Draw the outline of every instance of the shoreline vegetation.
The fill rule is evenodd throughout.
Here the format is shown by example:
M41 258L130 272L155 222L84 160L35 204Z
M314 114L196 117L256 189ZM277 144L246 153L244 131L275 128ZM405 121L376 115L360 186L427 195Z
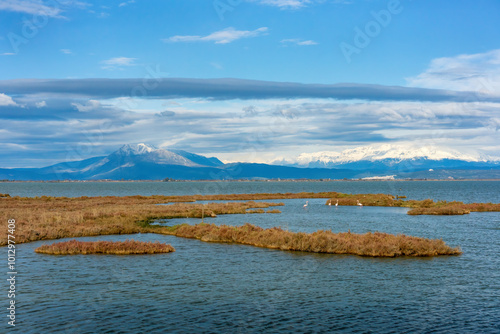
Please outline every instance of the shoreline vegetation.
M142 242L131 239L122 242L118 241L114 242L110 241L81 241L73 240L62 242L58 242L48 245L43 245L35 249L35 252L44 254L57 255L97 254L110 255L127 255L167 253L176 251L171 245L157 242Z
M222 242L232 242L276 249L370 256L424 256L461 254L459 249L446 246L442 241L400 235L396 236L377 232L366 235L359 235L348 232L334 233L330 231L319 231L309 234L284 231L277 227L265 230L255 226L225 227L205 224L191 225L161 226L152 223L162 219L214 217L221 214L234 214L259 213L280 214L276 208L284 203L255 202L255 200L270 200L308 198L324 198L327 205L339 201L339 205L357 205L358 200L365 206L408 207L420 214L464 214L453 210L484 211L500 211L500 204L484 203L465 204L460 202L435 202L431 200L415 201L384 194L343 194L335 192L305 193L284 193L172 196L129 196L81 197L75 198L42 196L33 198L21 197L11 197L7 194L0 195L0 220L16 219L16 243L100 235L147 233L165 234L198 238L203 241ZM7 245L7 230L0 231L0 245ZM194 201L226 201L240 201L234 202L201 204ZM403 247L407 243L413 246Z
M495 204L491 203L465 203L457 201L439 201L435 202L431 199L419 200L404 200L405 196L396 196L384 194L347 194L337 193L333 197L326 201L326 205L335 205L338 200L338 205L345 206L354 206L358 205L358 201L364 206L395 207L401 207L410 208L407 215L459 215L468 214L471 212L500 212L500 203Z

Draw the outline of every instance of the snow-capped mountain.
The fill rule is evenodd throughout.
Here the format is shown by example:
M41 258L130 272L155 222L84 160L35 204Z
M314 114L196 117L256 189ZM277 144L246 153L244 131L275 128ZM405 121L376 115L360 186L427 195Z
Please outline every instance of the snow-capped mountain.
M223 164L218 159L212 160L208 158L191 154L193 158L196 157L194 161L186 157L187 152L176 150L169 150L158 148L152 145L148 145L143 143L137 144L128 144L123 146L118 150L104 159L113 160L115 159L125 161L130 163L143 162L149 162L159 164L190 166L214 166Z
M338 168L339 167L359 170L360 169L400 169L404 166L415 169L436 168L482 167L493 165L498 165L499 159L480 154L464 154L452 149L434 146L412 146L397 144L386 144L382 145L374 145L358 147L353 149L348 149L341 152L327 151L300 154L293 162L279 163L282 164L304 167Z
M209 158L180 150L168 150L149 145L142 143L138 144L126 144L116 151L96 162L82 169L83 171L94 172L98 170L104 170L98 174L103 175L113 172L118 169L135 167L139 166L151 168L166 165L192 167L216 167L224 164L216 158Z
M315 179L322 178L342 178L354 176L356 172L330 169L309 169L261 164L243 163L225 164L215 157L207 157L180 150L164 149L141 143L139 144L128 144L107 156L94 157L85 160L66 162L42 168L0 169L0 179L9 180L147 180L177 179L184 180L208 180L232 179L305 178Z
M433 147L410 148L406 146L388 145L361 147L341 152L323 152L302 154L293 162L284 162L272 164L238 163L225 164L215 157L211 158L180 150L164 149L141 143L125 145L107 156L95 157L79 161L72 161L41 168L0 168L0 180L160 180L167 179L190 180L265 179L362 179L367 180L412 178L425 179L469 178L484 179L500 178L500 161L485 156L460 154L456 151Z
M144 179L148 179L152 176L163 175L169 176L168 170L177 170L185 168L205 168L216 167L224 165L219 159L206 157L180 150L169 150L142 143L137 144L128 144L124 145L116 151L107 156L101 157L97 157L75 162L57 164L46 168L50 173L54 173L62 178L75 179L135 179L139 178Z

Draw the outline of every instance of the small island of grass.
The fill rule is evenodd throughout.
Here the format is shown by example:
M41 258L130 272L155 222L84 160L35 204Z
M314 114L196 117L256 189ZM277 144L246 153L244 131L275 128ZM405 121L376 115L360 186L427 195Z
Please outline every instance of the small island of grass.
M266 248L290 251L299 251L316 253L343 254L376 257L394 257L401 256L424 257L443 255L457 255L462 254L460 248L453 248L445 244L444 240L422 238L403 235L395 235L377 232L373 233L357 234L348 232L340 233L335 233L329 230L320 230L312 233L292 232L276 227L265 229L248 223L242 226L235 226L208 224L201 223L194 225L182 224L163 229L160 233L172 235L179 237L192 238L207 242L234 243Z
M412 209L407 212L408 215L463 215L472 212L500 212L500 204L488 203L465 203L457 201L435 201L431 199L419 200L401 200L407 196L395 196L387 194L352 194L334 193L336 195L326 201L326 205L332 205L336 204L342 206L368 206L391 207L404 207Z
M121 242L103 241L80 241L74 240L63 242L58 242L41 246L35 249L35 252L39 253L55 255L97 254L109 254L120 255L143 254L150 254L175 252L175 249L170 245L157 242L146 242L136 241L132 239Z

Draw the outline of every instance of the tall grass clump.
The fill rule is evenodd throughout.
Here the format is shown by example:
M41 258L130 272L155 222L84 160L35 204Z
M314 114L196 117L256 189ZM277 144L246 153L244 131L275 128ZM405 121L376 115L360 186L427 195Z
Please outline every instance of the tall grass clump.
M248 224L236 227L224 225L206 224L189 225L185 224L163 229L157 233L174 235L179 237L194 238L207 242L235 243L282 250L337 254L348 254L375 257L389 257L406 256L425 257L441 255L461 255L461 249L449 247L442 240L421 238L402 235L393 235L379 232L362 234L346 233L335 233L331 231L321 230L313 233L289 232L277 227L266 229Z
M73 240L64 242L60 242L41 246L35 249L35 252L39 253L55 255L97 254L110 254L119 255L142 254L149 254L174 252L176 250L170 245L157 242L144 242L136 241L132 239L121 242L103 241L81 241Z

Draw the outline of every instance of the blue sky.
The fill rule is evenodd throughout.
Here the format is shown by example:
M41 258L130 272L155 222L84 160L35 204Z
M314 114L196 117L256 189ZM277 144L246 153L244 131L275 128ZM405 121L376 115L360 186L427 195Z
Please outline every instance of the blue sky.
M499 156L500 56L500 2L494 1L357 0L153 0L117 1L30 0L0 1L0 141L0 167L44 166L48 164L106 154L126 143L145 142L219 157L223 160L269 162L278 159L293 159L303 152L337 151L358 146L395 143L445 146L468 153L476 152ZM94 79L117 79L103 82Z

